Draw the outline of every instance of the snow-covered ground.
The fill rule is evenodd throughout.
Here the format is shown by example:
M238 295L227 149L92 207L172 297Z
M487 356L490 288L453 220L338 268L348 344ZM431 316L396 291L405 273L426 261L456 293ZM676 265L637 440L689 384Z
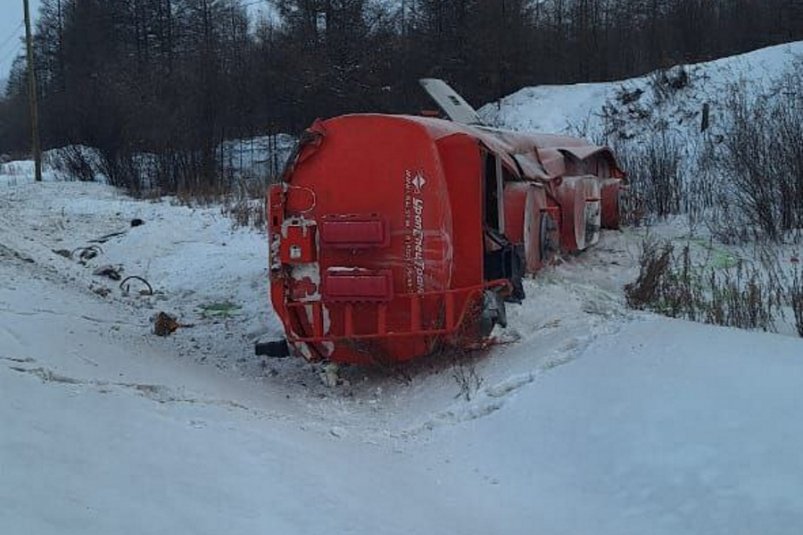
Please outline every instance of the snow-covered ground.
M526 282L527 301L509 309L510 328L498 333L501 343L485 354L425 360L393 374L361 369L342 369L338 386L325 386L322 368L295 359L265 360L253 356L253 341L280 333L267 299L267 245L263 233L234 227L218 208L189 208L170 200L136 201L103 184L62 182L50 168L43 184L32 183L30 161L0 166L0 533L171 533L245 533L676 534L798 534L803 523L803 395L803 339L705 326L627 310L621 287L635 278L644 228L604 233L600 245L583 256L571 257ZM563 119L527 112L542 105L537 98L507 114L507 125L561 131L565 122L586 116L583 94L596 93L583 86L548 91L563 98ZM143 296L136 281L125 292L117 282L92 273L104 266L148 280L156 294ZM152 318L160 311L175 315L184 326L166 339L152 335ZM689 241L688 229L678 220L648 230L651 234ZM81 260L80 253L93 244L97 256Z
M803 379L803 341L793 338L708 327L630 312L623 305L621 285L634 277L641 230L605 234L599 247L527 281L528 301L510 311L511 327L500 335L509 342L463 363L426 361L393 377L360 369L343 372L344 384L326 388L317 368L292 359L265 362L252 356L253 339L278 331L267 302L264 235L232 226L216 209L191 209L168 202L135 201L99 184L30 181L4 176L0 184L0 524L13 533L589 533L796 533L803 520L803 467L800 384ZM91 274L106 263L148 279L157 296L124 295L114 282ZM168 339L152 336L150 318L160 310L176 314L187 326ZM86 265L57 254L118 231ZM146 224L130 228L132 218L141 218Z

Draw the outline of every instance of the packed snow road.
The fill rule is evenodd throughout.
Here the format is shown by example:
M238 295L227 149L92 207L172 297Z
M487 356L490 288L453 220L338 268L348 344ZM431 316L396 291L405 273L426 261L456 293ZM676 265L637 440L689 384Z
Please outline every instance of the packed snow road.
M103 186L88 184L0 184L0 525L3 533L528 533L551 534L798 533L803 521L803 394L803 343L793 338L713 328L625 311L620 286L634 274L638 237L631 232L606 234L599 248L527 282L527 304L510 310L511 328L499 334L509 343L462 363L428 361L404 372L407 377L355 370L342 371L339 386L324 386L317 368L292 359L265 363L251 356L252 339L276 330L265 297L265 242L259 233L233 229L217 210L133 201ZM155 286L156 296L124 295L115 283L92 274L102 265L123 266L125 274L141 274ZM167 339L152 336L150 318L159 309L175 314L188 326ZM96 257L82 263L59 254L115 232ZM146 223L133 229L128 222L137 216Z

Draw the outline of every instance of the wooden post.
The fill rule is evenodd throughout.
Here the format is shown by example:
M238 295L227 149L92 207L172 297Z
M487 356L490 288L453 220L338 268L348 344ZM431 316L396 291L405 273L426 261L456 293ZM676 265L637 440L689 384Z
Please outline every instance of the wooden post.
M25 26L26 34L28 76L30 113L30 119L32 138L32 150L35 163L35 180L40 183L42 179L42 154L39 134L38 113L36 76L34 63L33 40L29 7L29 0L23 0Z
M705 132L709 128L710 122L710 104L706 102L703 106L702 115L701 128L701 132Z

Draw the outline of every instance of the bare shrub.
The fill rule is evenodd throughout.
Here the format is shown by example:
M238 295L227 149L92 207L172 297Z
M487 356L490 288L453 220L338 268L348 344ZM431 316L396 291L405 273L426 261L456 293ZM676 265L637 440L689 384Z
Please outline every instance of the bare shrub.
M715 270L710 270L707 288L710 291L705 308L706 314L705 321L712 324L770 331L774 329L776 316L782 314L779 293L781 289L768 281L761 270L745 268L741 262L735 270L726 270L719 274Z
M231 218L235 227L250 227L260 230L266 229L266 210L265 187L260 180L253 179L240 179L236 189L230 194L224 196L221 209L222 214Z
M658 301L661 294L661 285L669 269L674 247L668 242L661 244L650 241L644 241L639 262L640 266L640 272L636 281L625 286L625 294L629 307L637 309L645 309Z
M228 184L224 181L216 160L208 152L191 148L165 147L153 155L153 166L148 179L148 189L157 190L160 194L175 195L187 203L194 201L205 203L210 203L216 200L229 191Z
M661 102L670 98L677 92L687 88L692 82L685 66L678 65L667 69L660 69L650 74L649 77L650 84L656 101Z
M107 177L110 185L125 189L133 195L140 195L143 191L143 173L134 154L128 150L106 147L99 149L100 161L99 163L101 172Z
M663 133L653 138L645 145L633 145L620 143L615 148L617 156L628 175L631 213L625 214L625 219L632 223L680 214L685 206L686 190L681 171L680 165L684 157L680 145Z
M725 235L758 239L764 237L774 242L782 242L792 233L798 240L803 226L803 93L799 89L803 81L803 75L791 72L777 88L775 98L750 98L737 85L731 89L728 106L732 128L723 140L719 164L729 178L728 195L723 197L723 216L716 228Z
M701 266L693 262L691 248L686 244L678 254L674 245L668 242L656 243L646 242L640 259L641 269L638 279L624 288L628 305L634 309L649 310L671 317L748 329L774 330L776 318L783 315L782 307L785 301L786 290L778 277L769 276L762 266L748 265L741 261L732 267L720 268L708 265L707 259Z
M685 174L685 190L682 212L686 214L691 229L695 229L699 225L707 225L723 203L723 193L726 188L722 184L724 178L716 154L718 149L716 141L710 137L707 137L691 149L692 156L689 157Z
M693 320L697 320L705 306L701 294L700 273L692 267L690 248L687 244L680 253L676 254L674 245L669 242L658 243L646 242L643 247L640 263L641 267L638 279L625 287L626 300L631 308L652 310L671 317L682 317Z
M803 273L800 269L796 269L793 275L792 282L790 286L789 297L794 316L796 329L799 335L803 338Z
M476 367L474 362L469 362L457 355L453 361L452 368L452 376L459 387L459 391L455 398L463 398L466 402L471 401L473 395L477 393L484 382L482 377L477 374ZM461 356L465 357L465 353Z
M70 179L85 182L89 182L94 181L99 171L97 167L97 156L93 150L80 145L68 145L54 152L50 158L50 164L56 170L64 174Z

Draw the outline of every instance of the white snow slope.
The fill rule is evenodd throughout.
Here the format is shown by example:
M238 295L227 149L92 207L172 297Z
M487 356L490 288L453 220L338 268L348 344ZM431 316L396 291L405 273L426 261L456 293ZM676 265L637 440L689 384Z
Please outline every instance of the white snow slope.
M783 98L783 90L777 86L784 76L800 72L803 67L803 40L766 48L741 55L682 67L688 78L688 83L679 89L668 87L662 71L624 81L580 84L564 86L549 85L525 88L496 102L482 107L479 114L491 125L516 130L571 134L610 139L613 135L626 139L642 140L662 132L687 137L699 137L703 104L710 105L711 132L716 133L727 127L728 97L734 86L748 99L761 98ZM681 71L676 67L666 73L670 80Z
M527 301L509 309L510 328L499 333L502 343L483 355L431 359L394 374L366 370L342 369L338 386L324 386L320 368L292 359L265 361L251 356L254 339L279 333L267 300L266 244L264 234L233 227L217 208L192 209L169 202L135 201L104 185L60 182L31 183L27 161L0 167L0 534L250 534L254 533L525 534L798 534L803 523L803 341L797 338L705 326L633 312L625 307L621 286L635 277L642 229L605 233L598 247L526 281ZM140 296L136 285L126 295L115 282L92 274L100 265L122 266L124 275L142 275L155 287L155 296ZM158 310L175 314L185 326L166 339L152 336L150 319ZM85 264L61 255L116 231ZM650 230L668 235L679 230L670 226ZM145 225L130 228L132 218L143 218Z

